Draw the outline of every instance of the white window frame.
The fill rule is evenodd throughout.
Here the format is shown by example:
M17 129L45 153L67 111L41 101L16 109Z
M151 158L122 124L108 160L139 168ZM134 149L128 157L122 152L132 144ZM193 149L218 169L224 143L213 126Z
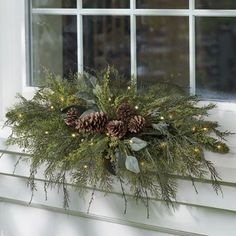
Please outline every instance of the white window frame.
M189 9L136 9L136 0L130 0L130 8L124 9L88 9L82 8L82 0L77 0L77 8L70 9L48 8L35 8L30 12L28 12L30 0L15 0L19 5L24 3L24 9L26 17L20 17L25 22L21 22L22 28L22 33L18 39L15 40L21 41L22 53L21 73L18 77L14 76L11 83L19 83L21 79L21 84L16 91L21 93L28 98L32 97L37 88L29 86L29 80L31 75L29 65L32 65L32 56L27 51L27 46L29 50L31 40L30 42L29 32L31 32L29 24L29 19L31 14L70 15L77 15L77 25L78 55L78 71L82 73L83 67L83 15L123 15L130 16L130 33L131 41L130 39L131 61L131 73L136 79L137 77L136 32L136 16L187 16L189 19L189 66L190 90L191 94L195 94L196 87L195 78L195 17L199 16L206 17L210 16L225 17L236 17L236 10L209 10L195 9L195 0L189 0ZM214 102L222 109L228 111L236 111L236 102L215 100ZM6 105L2 107L2 111L0 115L3 119L7 105L15 102L12 98L10 102L4 102ZM10 89L8 83L3 80L1 85L2 89ZM10 100L4 97L3 101ZM13 95L13 90L11 96Z

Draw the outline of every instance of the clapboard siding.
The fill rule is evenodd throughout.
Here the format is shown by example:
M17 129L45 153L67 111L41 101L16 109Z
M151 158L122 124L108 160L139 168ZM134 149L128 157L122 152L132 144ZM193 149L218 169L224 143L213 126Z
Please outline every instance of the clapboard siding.
M168 210L164 204L157 199L152 199L150 203L150 219L146 219L146 208L141 204L136 204L129 195L128 213L123 215L124 204L119 187L115 186L114 192L105 197L103 192L98 190L95 194L95 200L91 207L90 214L86 214L91 192L88 188L88 195L83 199L74 191L73 186L69 185L70 195L70 209L65 211L62 205L63 199L61 193L54 189L48 192L48 200L45 201L43 185L43 169L38 173L36 182L38 190L35 194L31 205L28 204L32 195L27 185L27 178L29 174L29 162L20 162L13 175L14 166L20 156L24 154L16 147L6 148L3 142L11 131L7 129L0 129L0 148L5 154L0 160L0 236L60 236L64 235L75 236L85 236L89 235L104 236L110 235L139 236L171 236L175 235L184 236L199 236L203 235L220 236L235 236L236 208L236 135L229 136L228 143L231 149L229 154L222 155L206 152L206 158L214 163L222 178L222 185L224 197L215 195L211 187L209 181L196 183L199 194L195 193L190 180L178 178L179 188L175 211ZM0 2L0 26L1 30L0 49L0 120L4 119L4 111L15 102L15 96L16 92L27 94L23 84L26 80L26 75L25 4L25 0L9 0ZM218 102L218 108L211 112L209 119L218 120L222 126L222 130L229 130L236 133L236 104L230 103Z

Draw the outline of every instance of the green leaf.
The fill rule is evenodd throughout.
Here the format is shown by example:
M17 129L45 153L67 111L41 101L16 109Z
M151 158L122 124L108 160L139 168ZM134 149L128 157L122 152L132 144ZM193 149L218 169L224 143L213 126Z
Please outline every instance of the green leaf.
M132 156L127 156L126 159L125 165L128 170L137 174L140 172L139 164L138 163L138 159L137 161L136 157Z
M130 146L133 151L139 151L147 146L147 142L141 139L134 137L130 140Z

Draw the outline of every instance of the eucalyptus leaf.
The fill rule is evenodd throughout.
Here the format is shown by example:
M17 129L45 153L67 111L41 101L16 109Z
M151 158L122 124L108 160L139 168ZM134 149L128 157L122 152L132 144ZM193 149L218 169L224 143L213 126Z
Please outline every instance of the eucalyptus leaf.
M157 124L152 124L152 127L156 130L158 130L161 134L165 134L168 130L168 124L165 123L165 122L161 122Z
M82 118L87 115L93 113L97 111L98 110L93 109L89 109L87 110L81 114L80 118Z
M115 152L115 156L117 160L118 166L124 168L122 167L126 167L125 166L126 155L123 153L118 149L116 149Z
M132 156L127 156L126 159L125 165L128 170L137 174L140 172L139 164L138 163L138 159L137 161L136 157Z
M147 142L141 139L134 137L130 140L130 146L133 151L139 151L147 146Z
M102 89L100 85L99 87L98 83L93 90L93 93L96 95L101 93L102 91Z
M82 99L86 101L88 105L90 105L95 104L94 97L90 94L87 92L78 92L77 94L76 92L76 97Z

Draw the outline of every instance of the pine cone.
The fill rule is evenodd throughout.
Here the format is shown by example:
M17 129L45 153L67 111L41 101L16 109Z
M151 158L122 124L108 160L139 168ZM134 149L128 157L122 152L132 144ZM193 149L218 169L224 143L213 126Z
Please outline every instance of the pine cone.
M137 116L135 116L131 118L128 124L128 130L132 133L136 133L140 132L143 127L144 127L145 123L145 118L139 115Z
M76 129L80 132L100 132L104 131L106 125L108 120L108 118L106 114L102 112L93 112L81 118L76 121Z
M108 123L106 127L109 135L112 137L116 137L120 139L121 138L126 134L127 130L127 128L124 122L123 121L113 120Z
M66 116L64 120L67 125L73 127L75 127L77 119L79 118L80 114L78 110L79 109L77 109L73 107L74 108L71 108L67 111Z
M117 118L120 120L127 122L129 121L131 117L135 115L135 109L132 107L126 102L122 103L118 108L116 114L117 114Z

